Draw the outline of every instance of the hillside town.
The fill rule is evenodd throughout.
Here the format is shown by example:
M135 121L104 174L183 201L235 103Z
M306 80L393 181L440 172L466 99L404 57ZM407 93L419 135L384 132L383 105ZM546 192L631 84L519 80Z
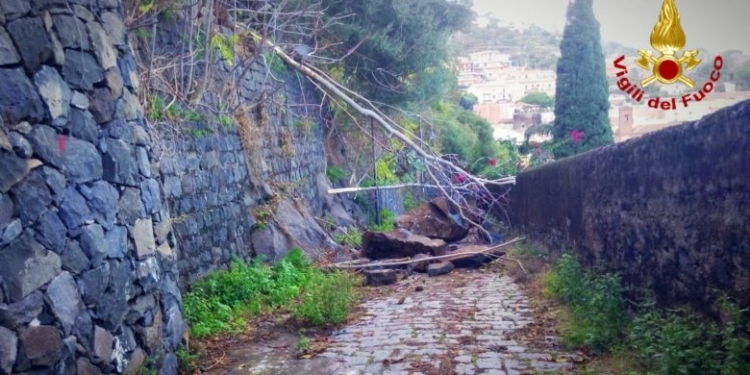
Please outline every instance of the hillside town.
M526 104L520 100L531 93L540 92L554 98L556 87L556 72L552 70L533 69L523 65L511 64L511 55L495 50L485 50L459 57L459 70L458 83L466 92L476 97L477 101L473 108L475 113L485 119L492 125L496 139L513 141L520 144L524 141L526 129L535 124L547 124L554 121L553 108L541 108L537 105ZM712 93L699 102L695 102L683 110L664 111L647 106L647 99L654 96L679 99L691 90L682 84L662 85L646 94L643 101L635 102L617 86L617 70L614 63L621 55L613 55L606 57L606 73L610 83L610 100L609 119L617 142L621 142L641 135L688 121L694 121L717 110L750 98L750 91L739 91L733 82L722 82L722 89ZM552 138L548 135L532 134L529 141L543 142ZM639 72L632 72L637 79L646 78ZM627 56L626 61L635 61L636 56Z

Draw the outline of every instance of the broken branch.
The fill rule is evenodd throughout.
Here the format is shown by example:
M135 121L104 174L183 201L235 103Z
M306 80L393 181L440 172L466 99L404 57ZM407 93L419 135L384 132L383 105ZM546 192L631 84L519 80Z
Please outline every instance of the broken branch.
M458 254L452 254L429 257L418 259L390 261L388 262L373 262L365 264L351 264L351 262L344 262L326 266L327 268L340 269L352 269L367 268L391 266L399 266L428 261L467 256L487 254L503 247L525 240L525 237L516 237L514 239L498 245L493 246L483 250L474 252L466 252Z

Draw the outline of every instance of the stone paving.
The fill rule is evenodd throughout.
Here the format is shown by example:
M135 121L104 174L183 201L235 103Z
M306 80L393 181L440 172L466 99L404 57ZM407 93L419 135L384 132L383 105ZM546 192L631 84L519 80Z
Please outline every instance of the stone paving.
M533 322L526 297L520 288L507 276L489 272L458 270L444 276L431 278L421 275L411 277L393 286L380 297L374 297L363 304L365 314L360 321L334 333L330 340L331 346L319 356L343 364L346 369L342 374L402 375L460 374L513 375L560 373L570 367L567 353L536 351L513 339L517 330Z

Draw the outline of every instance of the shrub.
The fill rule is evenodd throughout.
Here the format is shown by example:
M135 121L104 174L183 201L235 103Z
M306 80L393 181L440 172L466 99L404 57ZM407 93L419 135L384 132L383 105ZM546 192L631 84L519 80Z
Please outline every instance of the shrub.
M717 327L713 324L704 323L697 319L687 316L682 316L674 312L662 312L649 307L641 311L632 322L628 335L628 347L635 352L640 365L649 370L649 374L658 375L681 374L719 374L717 367L719 363L717 354L714 350L718 345L718 334Z
M597 275L585 270L571 254L563 254L548 279L547 290L569 308L571 316L571 324L563 331L563 339L575 347L586 346L597 352L605 352L621 342L626 322L626 317L620 281L616 275L609 274Z
M658 310L652 301L643 302L630 320L625 313L624 302L619 278L613 274L597 275L584 269L572 255L564 254L556 264L552 272L547 275L545 292L556 297L566 306L571 320L562 335L568 344L578 347L586 346L598 352L613 351L630 353L635 362L627 375L645 375L704 374L731 375L750 374L750 325L742 327L743 311L725 298L720 301L726 322L723 327L683 312Z
M195 283L184 298L185 315L190 325L192 335L200 337L222 332L236 332L243 328L245 323L244 318L281 309L289 310L305 324L314 325L343 321L354 298L352 288L355 279L347 273L327 274L312 266L300 249L295 249L273 267L256 260L248 265L238 259L233 260L229 270L213 272L204 279ZM323 316L315 315L314 311L319 311ZM349 301L345 305L341 301Z
M339 324L345 321L349 310L355 300L353 290L356 281L347 273L337 272L326 274L316 272L309 274L310 278L306 284L299 303L295 304L291 310L293 317L308 325L317 326L328 324Z
M386 209L382 209L380 213L381 221L380 219L380 224L376 224L374 219L370 225L370 229L373 231L379 231L384 232L391 231L395 229L396 219L394 215L390 211Z

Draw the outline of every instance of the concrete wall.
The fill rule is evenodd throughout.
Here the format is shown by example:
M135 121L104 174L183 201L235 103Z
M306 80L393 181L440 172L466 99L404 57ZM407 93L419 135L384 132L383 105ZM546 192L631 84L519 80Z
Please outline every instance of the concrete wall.
M81 374L120 373L140 367L148 354L156 358L159 374L176 374L177 362L174 352L184 330L174 244L155 169L152 144L137 97L137 73L122 21L122 10L118 0L52 0L46 1L2 0L0 8L0 242L0 373L34 373Z
M750 146L750 101L746 101L693 122L649 134L638 139L598 149L521 173L512 194L511 212L513 228L552 249L574 248L587 265L599 265L605 270L621 273L627 285L634 288L650 286L660 302L675 304L687 303L706 311L722 293L739 299L743 307L750 304Z

